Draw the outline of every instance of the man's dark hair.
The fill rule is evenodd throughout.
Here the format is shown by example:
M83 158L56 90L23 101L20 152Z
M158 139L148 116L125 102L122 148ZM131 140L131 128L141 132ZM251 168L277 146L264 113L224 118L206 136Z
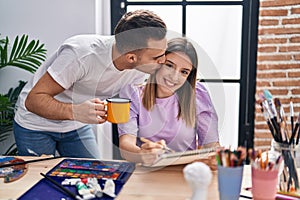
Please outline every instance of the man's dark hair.
M114 30L116 41L116 45L119 51L122 53L133 51L145 48L147 47L147 43L149 39L162 40L166 35L167 30L166 25L162 19L157 15L150 11L146 10L136 10L136 11L125 13L119 21Z

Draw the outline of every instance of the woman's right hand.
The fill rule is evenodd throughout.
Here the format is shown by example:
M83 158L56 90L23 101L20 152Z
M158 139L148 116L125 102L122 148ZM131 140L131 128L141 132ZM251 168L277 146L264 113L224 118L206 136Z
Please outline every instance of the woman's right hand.
M165 141L163 140L157 141L159 142L154 142L144 138L140 138L140 139L143 143L140 148L141 148L141 151L140 151L142 158L143 163L147 165L150 165L154 163L154 162L158 157L158 156L164 152L164 148L166 145Z

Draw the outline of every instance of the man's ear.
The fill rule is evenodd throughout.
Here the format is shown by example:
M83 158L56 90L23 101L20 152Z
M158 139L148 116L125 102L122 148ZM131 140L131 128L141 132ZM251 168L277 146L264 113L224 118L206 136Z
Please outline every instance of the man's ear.
M133 53L128 53L127 52L126 57L127 62L132 63L136 63L138 59L137 55Z

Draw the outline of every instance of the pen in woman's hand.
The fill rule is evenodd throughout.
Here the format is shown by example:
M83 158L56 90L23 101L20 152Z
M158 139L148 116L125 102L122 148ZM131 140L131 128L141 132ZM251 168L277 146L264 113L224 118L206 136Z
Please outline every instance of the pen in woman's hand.
M170 153L175 152L175 151L168 147L165 142L166 141L162 140L158 142L154 142L150 140L143 137L140 138L141 142L146 143L158 143L156 144L162 145L162 150L163 150L168 153ZM162 141L164 142L161 142Z
M174 153L175 151L168 147L165 143L165 142L161 145L163 145L163 149L165 152L166 153Z

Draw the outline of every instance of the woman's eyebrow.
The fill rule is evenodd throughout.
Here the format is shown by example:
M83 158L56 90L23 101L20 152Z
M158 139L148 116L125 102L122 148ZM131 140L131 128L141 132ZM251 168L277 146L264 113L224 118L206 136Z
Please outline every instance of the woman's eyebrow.
M170 60L166 59L166 62L170 62L172 64L177 64L175 63Z

